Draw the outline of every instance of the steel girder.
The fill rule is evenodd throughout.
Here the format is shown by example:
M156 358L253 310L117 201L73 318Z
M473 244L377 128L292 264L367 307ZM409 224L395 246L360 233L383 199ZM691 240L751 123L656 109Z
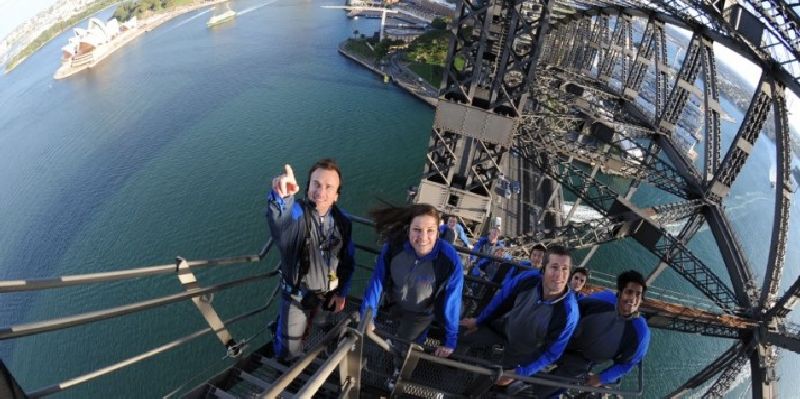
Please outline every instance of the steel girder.
M631 34L631 17L625 14L618 16L610 40L605 43L601 50L602 55L597 73L597 78L601 81L607 83L612 79L618 59L622 66L622 78L619 80L624 82L625 70L630 52Z
M737 295L739 306L750 310L757 301L758 293L750 267L741 245L741 241L735 233L734 229L721 206L715 204L704 208L704 215L715 238L725 265L731 280L733 288Z
M669 132L673 131L678 120L679 110L684 108L690 92L694 87L693 83L700 65L702 66L706 77L706 95L706 113L707 127L712 126L707 135L707 141L717 142L707 147L707 151L718 153L719 141L719 103L714 82L716 78L711 43L696 33L692 39L677 79L672 91L668 105L661 117L659 127ZM719 244L723 258L731 276L734 289L737 294L739 306L749 309L754 301L757 291L752 277L752 273L738 239L733 233L727 220L717 207L707 209L706 217ZM676 173L673 175L700 180L691 166L681 154L669 145L667 145L670 158L677 160L678 164L687 165L683 173ZM718 167L718 155L706 157L706 176L711 176ZM658 267L652 276L654 278L664 267ZM684 186L683 196L688 191ZM664 189L664 184L656 186Z
M513 246L519 246L526 250L536 243L557 244L570 248L577 249L593 246L628 237L640 227L642 220L604 217L577 223L569 223L559 227L545 230L540 230L533 234L527 234L515 237L506 238L507 242ZM651 219L662 226L688 217L700 217L702 222L702 216L697 214L703 205L700 200L692 200L658 206L642 211L646 214L652 214ZM677 240L684 245L689 240L681 240L680 235ZM578 206L579 197L573 209ZM702 224L698 224L694 231Z
M636 57L632 65L631 71L626 80L623 90L623 95L631 101L637 97L643 81L649 66L653 64L658 52L656 51L659 33L663 30L663 23L656 21L653 17L649 17L646 27L640 42L638 50L636 52Z
M697 215L701 212L702 208L706 205L704 201L699 199L681 201L655 206L652 209L654 214L650 218L663 225Z
M516 117L527 104L531 82L535 77L535 69L547 28L548 0L537 2L514 0L467 1L458 4L452 30L444 76L428 149L427 162L416 201L436 202L438 208L469 220L472 226L480 224L487 215L474 209L484 209L491 200L493 184L502 172L500 165L505 154L511 146ZM469 212L457 204L468 204L463 207L473 209Z
M766 120L771 106L772 95L768 79L763 73L762 76L738 131L731 144L714 178L708 185L707 191L712 200L719 202L727 195L749 156L758 138Z
M537 148L519 148L523 155L535 166L578 196L606 217L625 217L644 221L633 236L642 245L660 258L666 259L668 254L675 248L677 254L666 260L675 270L706 296L723 309L735 312L738 302L733 292L702 262L683 245L661 228L645 217L629 202L609 188L590 176L583 170L555 153L545 157ZM531 144L539 140L530 140ZM560 173L561 168L567 173Z
M705 221L705 218L700 214L693 214L682 228L676 239L676 243L685 246L689 241L699 230ZM655 280L668 266L667 261L677 255L680 249L676 244L666 250L666 254L660 258L659 262L653 271L647 276L647 284L653 284Z
M727 364L712 385L708 388L703 396L704 399L709 398L722 398L728 392L738 376L749 359L746 354L742 353Z
M585 248L623 238L630 235L630 231L636 227L635 221L621 220L614 220L607 218L600 218L578 223L570 223L546 231L540 230L533 234L529 234L505 239L507 242L516 247L521 247L527 251L534 245L538 243L543 243L547 245L556 244L575 249Z
M720 116L722 109L719 100L719 94L717 86L717 75L712 42L706 38L702 38L700 53L702 64L704 91L705 139L704 164L704 181L706 182L712 179L720 163L720 139L721 133Z
M737 371L741 371L741 368L746 360L746 353L744 353L744 346L741 341L737 341L729 348L703 369L693 376L688 379L685 383L666 396L669 398L679 398L685 395L689 390L699 388L705 384L716 375L729 369L733 366L738 365Z
M764 337L767 342L773 345L776 345L790 350L796 353L800 354L800 332L781 328L776 331L768 331L764 333Z
M740 337L741 330L734 328L706 322L688 319L677 318L658 316L653 316L648 319L648 325L654 328L670 330L689 333L698 334L705 336L724 338L730 338L735 339Z
M790 151L788 117L784 88L779 84L773 81L772 86L776 135L776 162L777 166L776 177L774 219L767 269L759 303L762 309L776 298L784 265L787 240L791 193L789 189L791 156Z
M573 153L579 151L583 160L587 159L613 169L622 175L647 181L659 188L681 198L688 198L693 192L684 180L683 175L672 166L658 157L659 147L651 145L646 147L638 142L637 138L658 136L644 126L614 122L586 115L580 116L565 116L542 114L524 115L519 122L523 129L528 129L552 151L558 151L562 153ZM559 134L560 132L590 136L593 140L578 141L568 135ZM612 146L614 152L598 151L598 140ZM558 93L553 98L562 104L571 98L567 93ZM580 112L593 112L584 108ZM583 91L584 86L577 89ZM564 122L556 119L561 118Z
M519 0L506 1L502 0L476 1L465 0L457 6L454 28L449 48L445 76L442 85L442 97L501 114L518 116L528 97L530 80L535 72L534 66L537 62L540 50L537 39L544 39L547 29L548 1L530 2Z
M774 318L784 318L800 301L800 276L798 276L794 283L790 286L784 294L767 313L765 317L768 321Z
M710 17L699 12L694 15L687 12L695 9L685 5L681 9L674 6L679 1L661 2L657 3L648 1L632 6L588 7L584 10L573 13L559 21L565 24L568 20L603 14L613 15L626 14L634 16L647 17L652 16L662 22L674 25L692 32L701 32L710 39L721 44L734 51L755 64L772 70L773 77L796 94L800 95L800 72L791 72L786 67L787 63L797 64L798 56L793 54L790 61L782 61L773 54L768 53L766 46L760 46L761 41L754 43L736 31L718 12L713 12ZM701 20L697 15L703 16Z

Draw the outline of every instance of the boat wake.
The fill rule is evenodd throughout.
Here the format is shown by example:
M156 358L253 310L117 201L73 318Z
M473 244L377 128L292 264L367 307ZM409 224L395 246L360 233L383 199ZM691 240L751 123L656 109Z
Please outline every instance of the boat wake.
M595 219L601 218L602 214L590 206L583 205L579 205L578 207L570 219L570 221L580 223ZM564 215L568 215L574 205L574 202L563 201L563 210Z
M726 210L730 215L741 210L748 211L754 211L760 208L751 205L756 202L767 201L767 202L771 200L771 198L763 193L755 192L747 192L747 193L730 198L727 203Z
M238 16L240 16L259 9L266 6L274 3L278 1L276 0L272 0L262 4L245 9L237 13Z
M203 10L182 21L181 21L168 29L167 32L173 30L194 20L198 18L203 15L207 14L213 10L214 9L208 8L210 9Z

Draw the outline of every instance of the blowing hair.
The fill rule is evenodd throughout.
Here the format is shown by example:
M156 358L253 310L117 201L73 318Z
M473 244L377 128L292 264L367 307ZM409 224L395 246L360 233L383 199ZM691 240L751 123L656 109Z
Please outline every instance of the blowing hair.
M330 158L327 158L316 161L311 167L308 173L308 183L306 189L306 195L307 197L310 188L311 182L311 176L313 172L319 169L327 170L336 172L338 176L339 180L339 186L337 190L337 194L341 194L340 193L343 183L341 172L339 167L335 160Z
M411 222L415 217L427 215L433 217L438 223L440 216L439 211L433 206L426 204L413 204L403 207L389 206L382 208L376 208L369 211L369 214L375 224L375 229L382 242L387 242L393 244L401 244L407 237L407 231Z

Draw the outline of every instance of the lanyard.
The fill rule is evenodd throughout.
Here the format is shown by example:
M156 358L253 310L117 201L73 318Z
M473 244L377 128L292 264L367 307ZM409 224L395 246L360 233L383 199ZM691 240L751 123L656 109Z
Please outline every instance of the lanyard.
M335 235L335 225L329 212L326 216L318 218L314 216L314 220L317 227L318 237L318 246L320 250L320 256L329 272L331 268L332 251L331 244ZM327 235L325 227L326 221L328 221L330 226L327 230Z

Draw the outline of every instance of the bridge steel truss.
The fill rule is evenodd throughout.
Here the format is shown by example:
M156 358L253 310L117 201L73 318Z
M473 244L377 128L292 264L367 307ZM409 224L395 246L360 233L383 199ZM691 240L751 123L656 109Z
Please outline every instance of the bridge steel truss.
M537 62L548 27L549 8L546 3L496 0L492 1L468 0L458 3L452 25L452 37L449 45L447 62L427 155L427 162L415 201L434 204L440 209L456 215L473 227L487 220L491 207L492 190L502 171L502 160L512 145L518 118L529 99L531 82L535 80Z
M664 269L671 268L717 305L720 317L735 316L749 321L748 327L733 328L705 319L652 317L653 327L733 339L733 346L673 393L673 397L706 385L706 397L723 395L746 363L750 363L754 397L776 397L776 347L800 352L800 333L786 325L786 316L800 300L800 276L784 294L779 292L785 262L791 194L789 137L785 90L800 94L800 43L798 5L776 0L734 2L725 0L463 0L456 8L446 66L428 151L428 158L417 201L429 202L473 222L485 220L502 158L512 146L526 160L586 204L596 209L603 217L508 239L521 250L537 242L557 242L576 248L591 247L590 257L599 244L630 237L659 258L647 281L653 282ZM757 285L753 269L725 209L725 202L772 114L775 134L777 169L773 225L764 281ZM763 72L740 126L728 149L723 152L721 137L722 110L714 47L717 42L759 66ZM724 268L704 263L688 247L691 238L706 224L719 248ZM684 29L691 33L682 58L670 60L668 26ZM632 197L642 183L662 191L672 202L656 204L636 204ZM696 125L702 133L702 160L697 164L689 157L686 135ZM627 190L607 185L603 171L629 180ZM667 224L683 224L676 236L667 231ZM728 278L717 275L724 269Z

